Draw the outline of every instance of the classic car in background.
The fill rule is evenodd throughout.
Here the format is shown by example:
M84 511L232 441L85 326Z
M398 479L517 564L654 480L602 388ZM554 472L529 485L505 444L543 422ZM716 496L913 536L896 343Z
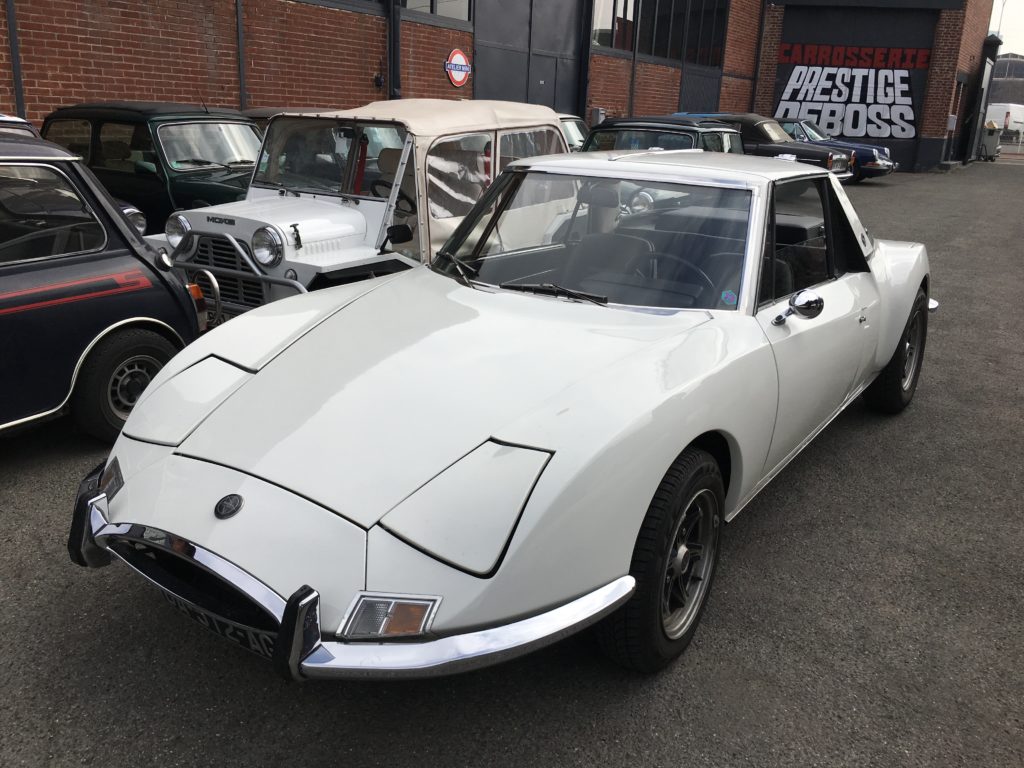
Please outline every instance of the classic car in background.
M851 183L858 183L864 179L888 175L898 169L898 164L891 160L890 150L883 146L836 139L828 135L813 120L790 120L782 119L778 121L783 129L795 140L835 149L848 153L851 158Z
M0 113L0 136L9 135L38 138L40 134L38 130L31 122L19 117Z
M315 112L317 108L277 107L254 107L242 110L242 115L253 121L264 135L265 134L271 118L276 115L287 112L297 112L304 113Z
M285 296L409 268L431 258L506 164L519 158L567 151L557 113L546 107L498 101L457 101L407 99L372 103L354 110L279 115L271 119L246 201L180 212L167 220L165 247L173 250L173 260L192 278L197 267L214 273L224 312L228 317Z
M743 144L738 131L722 122L683 117L660 117L608 118L594 128L584 145L583 151L600 151L630 149L662 149L667 150L700 149L705 151L743 153Z
M153 252L96 179L73 155L56 145L36 139L22 139L0 134L0 390L0 430L57 415L68 409L85 432L112 443L144 388L168 359L198 335L202 295L183 285L176 276L155 269Z
M144 394L108 459L87 476L78 493L68 545L76 564L98 567L116 557L157 586L174 607L297 678L422 676L459 671L520 654L595 623L603 649L628 668L653 672L682 653L697 628L714 576L722 528L849 403L863 393L874 408L893 414L910 404L919 380L927 334L929 265L923 245L875 240L866 232L835 176L806 165L730 154L664 152L584 153L520 161L497 178L429 266L276 302L217 328L179 354ZM666 205L635 214L622 214L622 189L640 184L661 188ZM109 590L112 605L131 593Z
M560 120L563 135L570 151L577 151L581 150L590 130L584 120L577 116L569 114L558 114Z
M833 173L841 180L848 180L853 177L850 170L851 156L843 151L816 146L797 141L788 134L775 119L751 113L708 113L704 114L678 113L680 115L720 121L734 127L740 132L746 154L768 157L792 156L799 162L816 165Z
M81 156L112 195L136 206L148 221L148 234L160 233L167 218L175 210L205 206L243 199L260 146L260 134L254 123L235 110L182 104L138 102L100 102L59 108L46 117L42 132L44 137Z

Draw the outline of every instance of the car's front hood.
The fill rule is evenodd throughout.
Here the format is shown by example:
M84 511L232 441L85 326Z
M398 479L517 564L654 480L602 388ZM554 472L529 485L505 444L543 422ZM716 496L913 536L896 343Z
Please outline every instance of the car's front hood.
M287 239L291 245L295 246L293 225L297 224L304 248L325 240L352 242L362 242L366 232L366 219L360 212L347 206L326 200L275 196L229 203L208 208L183 211L195 232L215 231L235 234L248 240L254 230L267 225L275 226Z
M584 377L597 377L612 364L667 337L683 334L708 320L706 312L683 312L667 317L501 291L473 290L422 267L381 285L303 335L224 400L179 447L180 453L242 470L292 490L367 528L423 484L491 437L501 439L503 426L565 396L558 413L567 413L577 405L564 393ZM608 391L609 408L625 393Z
M874 151L878 151L879 155L884 157L886 153L884 148L876 145L864 144L832 139L828 141L813 142L818 145L838 149L845 152L856 151L859 157L869 157L873 156Z

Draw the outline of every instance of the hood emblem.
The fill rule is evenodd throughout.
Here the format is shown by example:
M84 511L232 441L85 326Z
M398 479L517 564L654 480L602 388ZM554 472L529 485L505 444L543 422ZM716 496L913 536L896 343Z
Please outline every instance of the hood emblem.
M231 494L224 497L218 501L214 508L214 513L215 517L222 520L230 518L239 512L242 507L244 502L243 497L237 494Z

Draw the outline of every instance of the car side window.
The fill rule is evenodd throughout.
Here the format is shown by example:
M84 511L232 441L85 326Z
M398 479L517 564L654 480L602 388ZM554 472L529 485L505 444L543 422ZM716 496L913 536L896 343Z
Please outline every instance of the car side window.
M720 152L724 152L725 150L722 135L717 133L703 133L701 142L702 147L705 151Z
M54 257L103 249L106 241L106 233L76 189L60 171L50 166L0 164L0 264Z
M738 134L727 133L729 134L722 134L722 138L725 149L724 151L730 153L743 154L744 150L741 138Z
M554 129L545 127L502 133L499 138L500 155L497 171L502 171L508 163L518 159L550 154L560 154L564 151L560 135Z
M90 163L92 127L90 122L86 120L61 119L52 121L46 125L43 138L64 147L69 151L82 157L86 163Z
M772 222L774 239L773 248L763 259L760 299L764 301L776 301L799 291L822 283L832 278L835 272L830 251L831 228L824 186L825 179L799 179L775 184L774 192Z
M99 150L90 167L132 174L154 174L157 168L157 159L150 132L146 124L115 123L109 122L101 125L99 131Z
M464 217L482 195L491 181L492 133L477 133L436 141L428 152L426 160L428 200L431 216L436 219Z

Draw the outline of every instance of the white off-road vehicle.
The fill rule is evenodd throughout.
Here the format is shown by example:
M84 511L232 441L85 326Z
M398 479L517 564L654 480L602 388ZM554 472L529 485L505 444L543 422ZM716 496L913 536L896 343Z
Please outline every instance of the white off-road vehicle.
M285 296L407 269L432 258L506 164L519 158L567 152L557 113L546 107L509 102L411 99L372 103L349 111L283 113L271 119L245 201L176 212L167 220L165 235L153 244L165 248L176 266L218 299L218 315L229 317Z

